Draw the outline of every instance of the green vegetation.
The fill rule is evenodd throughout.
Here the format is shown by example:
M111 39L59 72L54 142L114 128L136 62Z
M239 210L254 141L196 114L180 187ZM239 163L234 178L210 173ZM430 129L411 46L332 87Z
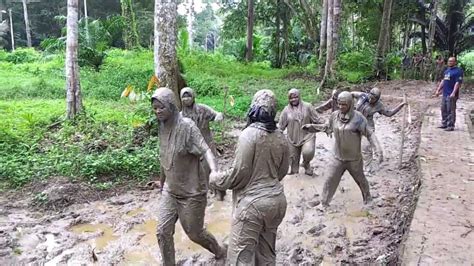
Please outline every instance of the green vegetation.
M65 122L63 118L65 110L64 57L59 55L44 55L31 49L19 49L14 53L0 52L0 85L0 155L0 181L16 188L31 181L56 176L64 176L89 182L100 189L108 188L111 184L127 180L145 181L159 174L157 128L149 109L149 103L146 99L136 103L120 98L122 91L130 84L136 92L145 92L153 70L153 53L148 50L136 50L132 51L115 49L106 51L107 55L99 72L88 66L81 68L81 82L86 112L73 122ZM309 76L304 68L273 69L266 63L243 64L228 56L187 51L180 56L188 86L196 88L199 102L205 103L223 112L225 85L229 90L229 94L235 101L235 105L227 104L227 115L235 119L243 119L251 100L253 93L262 88L269 88L277 93L280 110L286 103L286 93L289 88L296 87L302 89L305 100L315 101L315 82L304 77ZM219 131L223 128L216 124L213 129Z

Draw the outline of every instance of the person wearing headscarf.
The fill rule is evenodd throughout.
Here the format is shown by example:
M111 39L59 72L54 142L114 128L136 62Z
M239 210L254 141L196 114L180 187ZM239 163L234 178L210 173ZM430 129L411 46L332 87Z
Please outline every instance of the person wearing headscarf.
M313 170L310 165L310 161L313 159L315 152L315 134L301 130L302 125L313 123L324 123L323 119L320 119L317 113L311 105L301 100L299 89L292 88L288 93L289 104L285 107L280 116L279 124L279 128L284 131L286 128L287 132L287 137L291 145L290 146L291 153L290 158L290 174L297 174L299 170L300 157L303 156L303 166L305 169L305 174L309 175L313 175Z
M314 133L319 132L325 132L329 134L333 134L335 142L333 151L334 155L330 164L326 172L327 176L324 185L322 195L322 203L323 207L327 207L336 191L342 176L347 169L361 190L364 204L368 204L371 200L369 185L363 170L363 164L361 150L361 142L362 136L366 136L372 146L373 146L377 153L381 152L380 145L374 135L372 130L369 126L365 117L353 108L353 99L351 93L344 91L339 94L338 99L339 110L333 112L327 124L323 126L316 124L307 124L302 127L303 130ZM378 160L382 161L383 157L380 155Z
M204 104L200 104L195 102L196 96L194 90L188 87L186 87L181 90L180 94L182 105L181 116L189 118L195 122L206 142L209 147L215 156L217 153L217 149L210 128L209 123L212 121L222 121L223 117L222 113L216 111L210 107ZM213 191L216 195L218 200L223 200L225 196L225 191ZM204 175L209 176L210 170L204 160L203 167Z
M366 118L369 126L374 132L375 130L374 120L373 117L375 113L378 113L385 116L390 117L398 113L406 103L405 101L401 103L393 109L386 107L380 99L381 95L381 91L378 87L373 87L369 93L359 92L352 92L353 97L357 99L357 102L355 106L356 110L362 113Z
M175 224L179 218L183 229L190 239L213 253L217 259L222 259L225 255L225 251L217 242L214 236L205 229L203 225L207 200L208 182L207 176L202 176L200 169L201 158L205 159L212 173L217 170L214 155L201 134L198 128L192 120L182 117L178 109L174 93L170 89L162 87L157 89L152 96L151 100L152 108L159 122L160 154L161 174L164 180L158 212L157 238L164 265L175 265L175 252L173 236L175 231Z
M374 114L378 113L387 117L390 117L398 113L406 103L405 101L401 103L393 109L390 109L386 106L383 103L380 99L381 95L381 91L378 87L373 87L369 93L359 92L352 92L353 97L357 99L355 106L356 110L363 114L366 118L370 129L375 132ZM364 142L364 146L363 153L366 160L366 166L372 168L373 152L371 146L367 146L367 142ZM371 172L375 169L370 169Z
M249 111L247 115L247 126L239 137L232 168L226 171L210 175L210 185L220 189L233 189L233 213L231 233L227 256L227 265L276 265L276 254L275 249L277 230L285 215L287 204L283 186L281 181L287 173L289 165L289 159L288 142L281 130L277 128L275 120L276 110L276 101L273 92L269 90L260 90L255 94Z
M339 94L342 91L339 89L335 89L332 91L331 98L319 106L314 109L319 113L322 113L326 111L331 110L331 112L338 110L337 103L337 98Z

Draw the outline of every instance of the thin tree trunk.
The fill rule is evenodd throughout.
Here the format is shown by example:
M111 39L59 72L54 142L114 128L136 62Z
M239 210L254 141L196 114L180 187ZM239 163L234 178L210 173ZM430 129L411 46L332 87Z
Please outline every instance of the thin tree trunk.
M85 23L86 39L87 45L90 46L90 37L89 28L88 17L87 0L84 0L84 13Z
M406 54L408 50L410 42L410 37L411 23L410 25L407 21L405 24L405 32L403 42L403 47L402 49L404 54Z
M140 44L137 27L135 16L133 9L133 7L132 0L121 0L122 14L122 15L125 19L125 23L126 23L124 31L124 39L125 47L126 49L130 49L141 46L140 45Z
M288 26L290 21L288 10L283 10L283 20L282 18L283 24L283 47L280 60L280 65L283 66L287 63L287 60L289 48L289 26Z
M247 35L246 56L246 61L248 62L252 61L253 53L253 36L254 16L254 0L248 0L248 6L247 27Z
M427 51L426 36L426 27L423 25L421 25L421 37L422 47L422 51L423 55L426 55Z
M80 81L78 59L78 13L79 9L78 4L79 0L68 0L67 13L67 40L65 69L66 75L66 92L67 90L66 101L67 104L66 109L67 119L73 119L82 109L82 103Z
M333 46L333 42L334 10L334 0L327 0L327 4L328 8L327 12L327 16L326 43L326 58L324 70L324 74L321 81L320 85L320 89L324 87L327 80L331 75L330 71L331 71L332 60L333 58L332 56L334 47Z
M374 66L375 77L379 79L385 77L384 60L386 50L387 34L389 34L390 28L390 20L392 4L393 0L385 0L384 3L381 27L379 35L376 53L375 59Z
M281 53L280 50L281 26L281 0L277 0L276 12L275 21L275 27L274 44L274 48L273 46L274 52L274 60L272 63L273 67L277 68L281 68L280 61L281 63L280 57Z
M181 105L179 94L178 79L179 71L176 47L177 43L177 19L178 15L177 10L177 1L161 0L155 0L154 29L155 38L154 49L154 56L155 74L159 81L161 86L171 89L175 94L179 108Z
M330 0L321 0L323 1L322 8L320 38L319 61L320 63L320 72L319 74L321 78L324 74L325 65L325 61L322 60L325 59L327 44L327 30L328 24L327 26L328 16L328 1Z
M11 43L12 51L15 51L15 45L14 34L13 23L12 16L12 12L11 8L7 10L9 11L9 17L10 31Z
M433 51L434 44L434 40L436 29L436 21L438 6L439 1L437 0L433 0L433 6L431 12L430 22L429 27L429 37L428 42L429 46L428 49L428 56L431 60Z
M189 48L192 48L193 46L193 31L194 13L194 0L188 0L187 20L187 26L188 36ZM206 44L206 50L207 48L207 42Z
M27 41L27 45L28 47L32 47L31 32L29 20L28 15L27 4L27 0L22 0L23 6L24 16L25 26Z
M355 22L354 13L351 13L351 20L352 36L352 49L356 49L355 44L355 35L356 37Z
M342 9L341 4L341 0L333 0L333 16L332 37L332 43L331 54L329 69L330 69L330 73L329 73L331 78L335 78L335 69L334 69L337 52L339 44L339 35L341 19Z

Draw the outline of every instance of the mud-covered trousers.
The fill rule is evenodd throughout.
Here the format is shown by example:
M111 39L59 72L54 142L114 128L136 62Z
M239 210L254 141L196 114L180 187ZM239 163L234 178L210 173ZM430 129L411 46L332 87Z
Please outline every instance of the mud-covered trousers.
M448 96L443 96L442 99L441 105L442 121L442 125L448 127L453 127L455 126L456 116L456 107L457 97L451 98Z
M349 171L350 174L359 187L362 193L364 203L368 203L371 199L371 198L368 180L366 178L363 169L363 163L362 158L358 160L354 161L342 161L336 158L332 157L329 168L327 172L327 176L324 185L322 195L322 205L328 206L331 200L334 195L339 184L342 176L346 170Z
M276 254L275 249L277 229L284 217L286 212L287 202L283 192L279 195L270 197L263 197L250 202L244 198L239 202L234 211L231 232L231 236L227 256L227 265L276 265Z
M163 190L159 207L158 213L157 238L162 258L162 262L164 266L175 265L175 249L173 236L175 232L175 224L179 218L181 224L183 229L189 238L194 242L200 245L216 255L220 252L220 248L215 238L203 227L204 221L205 210L207 203L207 198L206 194L192 197L182 198L178 198L171 195Z
M304 166L306 170L308 166L309 168L310 161L314 158L315 152L315 140L313 137L312 139L308 141L301 146L296 146L289 144L290 150L290 168L291 173L297 173L299 172L299 168L300 158L302 154L303 160L303 166Z

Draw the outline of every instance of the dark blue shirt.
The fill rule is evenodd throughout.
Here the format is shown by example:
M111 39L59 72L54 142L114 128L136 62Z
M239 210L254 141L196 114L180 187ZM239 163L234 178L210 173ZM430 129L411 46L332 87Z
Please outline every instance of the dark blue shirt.
M452 93L454 89L454 87L457 82L462 83L463 77L463 72L461 68L457 67L450 67L445 70L444 74L443 85L443 97L449 97Z

